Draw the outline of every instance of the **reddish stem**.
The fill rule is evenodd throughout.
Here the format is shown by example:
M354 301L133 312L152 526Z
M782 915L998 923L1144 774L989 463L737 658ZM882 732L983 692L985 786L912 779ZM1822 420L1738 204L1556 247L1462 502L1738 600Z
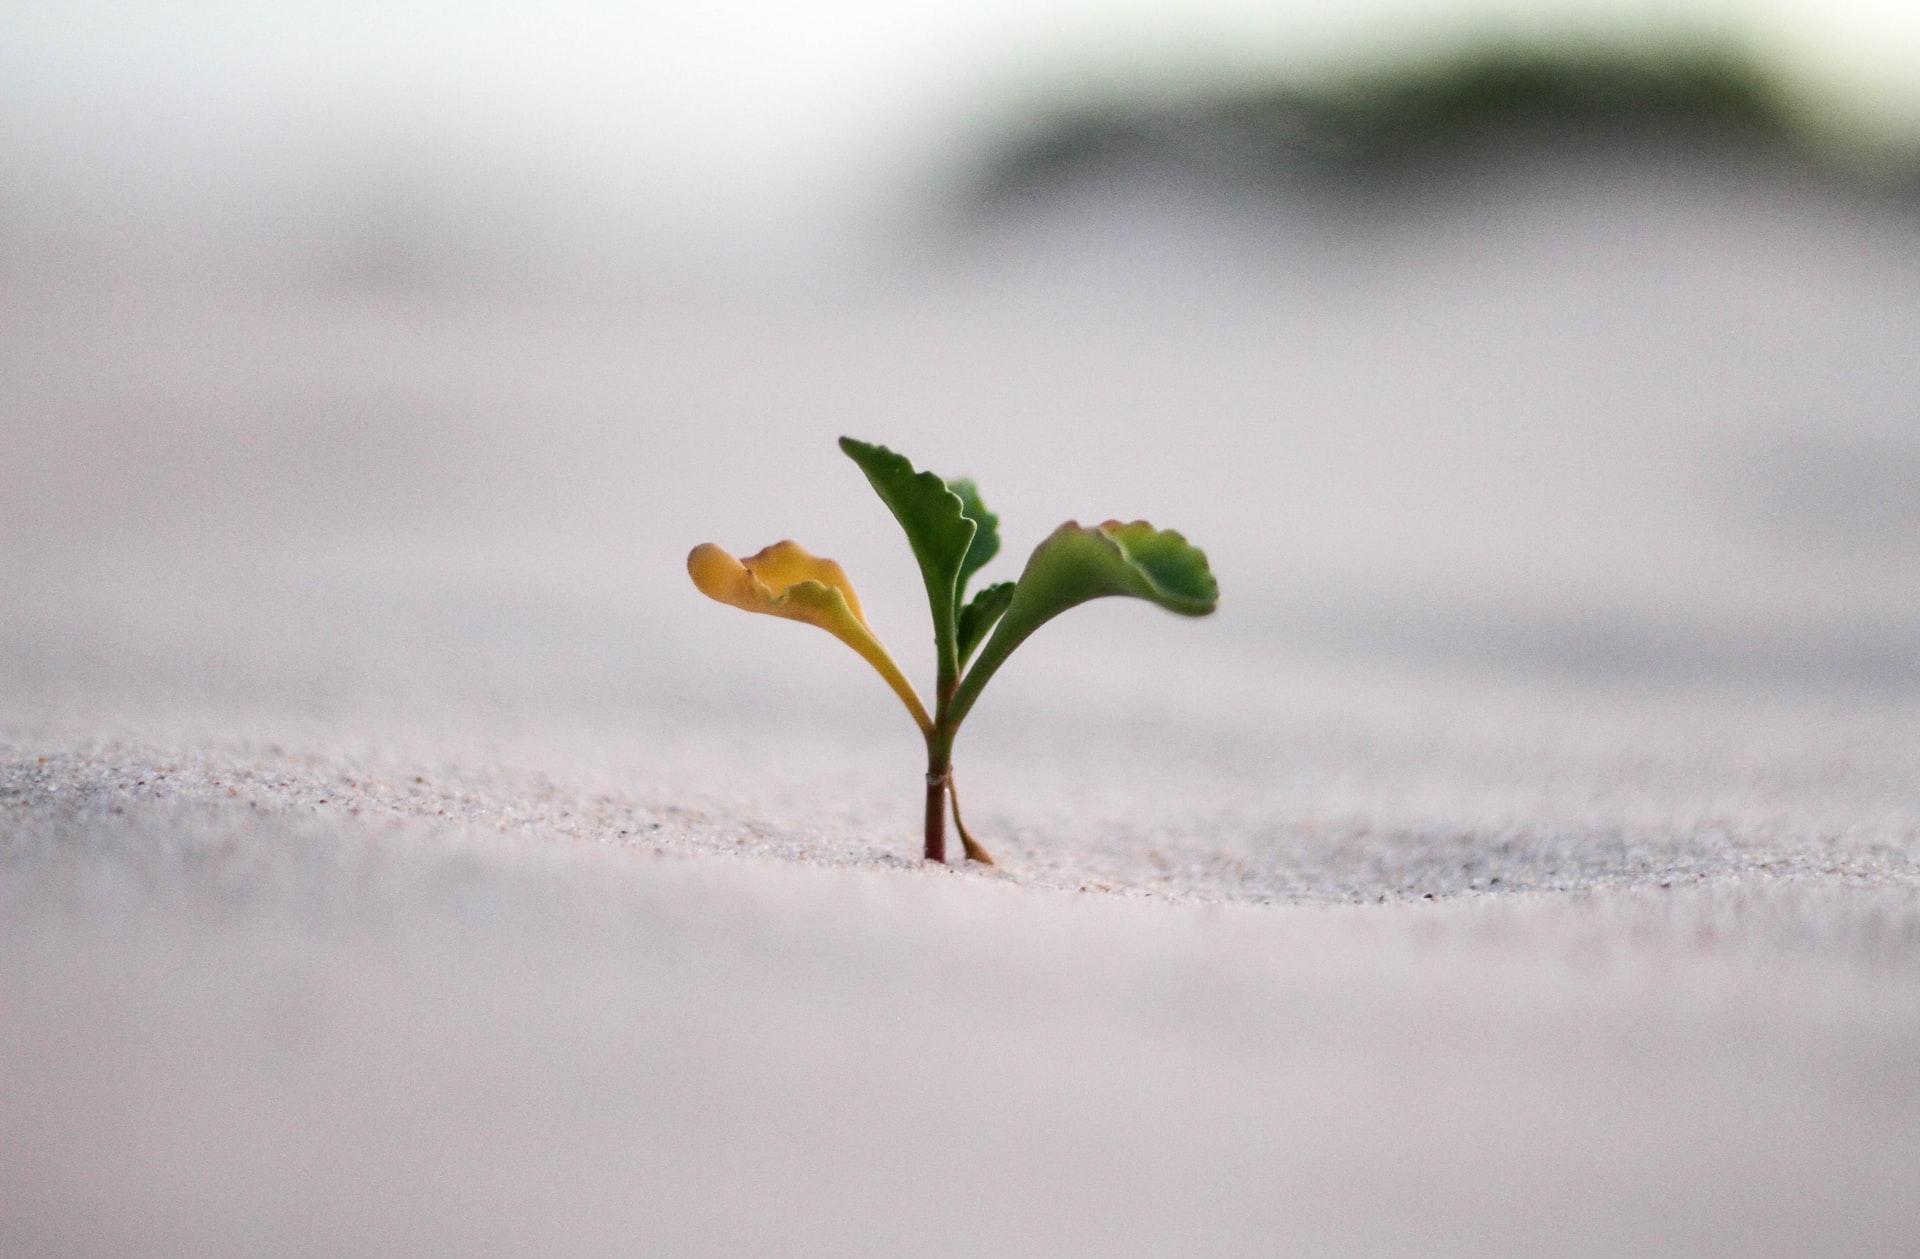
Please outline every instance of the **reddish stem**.
M925 820L925 860L945 863L945 831L947 780L947 765L930 762L927 776Z

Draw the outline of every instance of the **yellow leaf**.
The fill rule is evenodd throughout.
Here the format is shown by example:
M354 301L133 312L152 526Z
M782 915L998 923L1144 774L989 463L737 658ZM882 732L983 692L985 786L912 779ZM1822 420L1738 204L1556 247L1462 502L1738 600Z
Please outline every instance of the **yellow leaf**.
M740 560L712 543L700 544L688 556L687 567L695 586L709 597L738 608L815 625L839 638L869 662L901 699L924 733L933 725L921 701L867 623L857 596L843 569L832 560L814 556L789 539L774 544Z

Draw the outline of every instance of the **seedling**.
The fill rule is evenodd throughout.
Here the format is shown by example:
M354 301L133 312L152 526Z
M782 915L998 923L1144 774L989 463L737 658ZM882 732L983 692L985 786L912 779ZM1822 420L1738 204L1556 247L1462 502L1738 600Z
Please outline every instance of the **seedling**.
M1017 582L991 583L967 599L967 583L999 550L998 518L987 510L971 480L945 481L886 448L842 437L840 448L857 464L903 528L922 573L931 607L937 660L936 700L932 714L878 640L843 569L834 561L812 555L793 541L781 541L741 560L711 543L698 546L688 556L689 574L703 594L738 608L813 624L840 638L872 666L902 700L926 742L925 858L945 862L945 814L950 807L967 859L993 864L962 821L951 768L955 736L985 686L1016 648L1047 620L1095 597L1122 595L1142 598L1181 615L1202 616L1214 611L1219 593L1205 556L1176 532L1157 530L1146 522L1064 523L1034 550Z

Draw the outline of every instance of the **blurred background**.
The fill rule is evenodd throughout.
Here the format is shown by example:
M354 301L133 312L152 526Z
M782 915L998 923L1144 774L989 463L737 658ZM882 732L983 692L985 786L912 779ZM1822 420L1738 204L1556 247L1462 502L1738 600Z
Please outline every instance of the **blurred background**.
M683 670L740 671L774 631L693 603L680 558L702 539L744 552L788 534L849 564L897 653L919 665L922 610L899 541L831 440L850 431L982 484L1010 542L1001 577L1062 517L1149 516L1205 544L1227 592L1210 652L1262 688L1328 667L1596 686L1613 694L1707 687L1837 698L1905 695L1920 676L1920 20L1892 0L1482 3L1186 0L657 5L15 1L0 19L0 516L10 582L5 621L20 694L53 712L84 684L118 712L131 697L291 687L310 704L423 692L670 710L698 695ZM1034 677L1185 651L1187 627L1138 616L1125 646L1047 645ZM800 652L788 697L838 692L846 665L823 643Z
M848 1253L1267 1253L1528 1254L1911 1254L1920 999L1920 7L1911 0L707 0L0 0L0 1204L0 1253L42 1254L374 1254L679 1253ZM892 695L830 637L701 599L683 569L697 542L748 553L785 536L844 563L892 653L925 689L933 660L921 581L896 527L834 439L845 432L980 484L1007 546L981 580L1007 579L1062 519L1149 518L1206 548L1224 596L1197 622L1120 598L1072 613L1025 644L970 716L955 762L994 874L923 868L924 751Z

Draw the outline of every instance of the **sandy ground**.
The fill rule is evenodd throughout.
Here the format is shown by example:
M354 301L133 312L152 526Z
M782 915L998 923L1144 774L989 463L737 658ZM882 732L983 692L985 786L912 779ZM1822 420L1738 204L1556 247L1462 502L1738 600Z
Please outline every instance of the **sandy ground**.
M0 605L0 1247L6 1255L1040 1254L1899 1254L1920 1247L1920 600L1911 411L1920 310L1912 226L1809 201L1734 197L1710 182L1640 223L1617 184L1435 229L1451 252L1321 241L1123 280L1035 227L1032 266L965 265L851 306L671 302L598 310L309 294L300 300L15 288L3 299ZM1227 597L1209 623L1124 605L1084 609L1037 637L987 694L957 753L970 818L1004 862L996 873L914 862L919 769L911 730L882 687L827 637L699 601L678 566L694 541L749 549L789 534L847 564L882 632L918 677L924 633L907 556L831 436L870 435L982 482L1020 553L1062 516L1144 515L1185 528L1212 553ZM1625 234L1644 265L1595 271Z

